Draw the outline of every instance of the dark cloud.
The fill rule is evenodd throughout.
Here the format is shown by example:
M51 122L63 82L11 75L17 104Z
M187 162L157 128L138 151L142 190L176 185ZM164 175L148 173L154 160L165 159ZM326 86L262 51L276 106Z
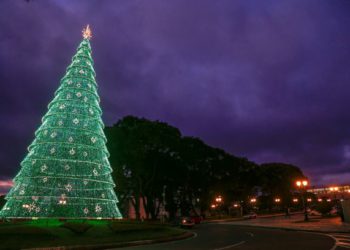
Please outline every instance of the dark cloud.
M350 15L350 2L345 0L329 1L276 1L223 1L188 0L168 1L161 0L137 1L77 1L18 1L2 0L0 4L0 81L1 85L0 126L1 141L0 146L1 175L6 179L14 176L45 110L81 38L80 31L85 24L89 23L93 29L92 45L105 122L111 124L121 117L129 114L162 120L179 127L184 134L198 136L210 144L258 162L281 161L296 164L311 176L313 183L324 184L349 181L350 175L350 121L348 108L350 104Z

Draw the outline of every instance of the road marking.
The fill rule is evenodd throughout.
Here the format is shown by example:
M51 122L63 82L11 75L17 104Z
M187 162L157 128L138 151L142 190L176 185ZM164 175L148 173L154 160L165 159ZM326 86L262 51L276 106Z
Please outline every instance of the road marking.
M213 249L216 250L222 250L231 248L241 245L245 243L245 241L241 241L241 242L231 245L220 248Z
M335 244L331 250L335 250L338 246L343 248L347 248L350 249L350 234L340 233L332 233L327 235L331 237L335 240Z
M254 234L250 232L245 232L252 237L254 237Z

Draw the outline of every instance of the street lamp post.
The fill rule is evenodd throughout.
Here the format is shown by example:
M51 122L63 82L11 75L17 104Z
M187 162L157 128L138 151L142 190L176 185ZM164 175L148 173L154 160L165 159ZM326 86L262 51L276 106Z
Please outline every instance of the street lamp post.
M302 196L302 201L304 212L304 221L308 221L309 220L308 215L307 206L306 197L307 191L306 193L306 188L308 185L309 184L307 180L299 180L297 181L296 182L296 186L301 190Z

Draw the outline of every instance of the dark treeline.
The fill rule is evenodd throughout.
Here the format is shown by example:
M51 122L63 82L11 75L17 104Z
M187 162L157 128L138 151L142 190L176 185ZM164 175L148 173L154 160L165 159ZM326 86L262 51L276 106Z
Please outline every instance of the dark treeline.
M291 196L293 180L304 175L299 168L288 164L274 163L259 165L247 159L229 154L221 149L208 146L198 138L182 136L180 130L163 122L142 119L128 115L111 127L106 127L105 132L108 139L107 146L111 155L110 160L113 170L113 177L117 185L116 190L119 198L121 210L125 212L127 201L131 200L139 219L140 199L143 200L148 218L153 219L157 218L160 208L164 204L172 219L178 210L184 215L194 210L194 206L202 211L207 211L215 196L221 195L227 208L235 201L239 201L245 207L249 206L248 198L258 195L267 200L262 206L271 210L271 197L278 196L283 197L284 205L288 205L287 198Z

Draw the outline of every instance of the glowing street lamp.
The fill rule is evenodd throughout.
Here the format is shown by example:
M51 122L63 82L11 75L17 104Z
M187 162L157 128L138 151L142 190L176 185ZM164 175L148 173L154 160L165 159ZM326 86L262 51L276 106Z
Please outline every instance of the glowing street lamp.
M322 202L324 200L322 198L318 198L318 202Z
M222 202L222 198L223 197L220 196L216 197L215 201L218 203L221 203Z
M298 187L304 187L304 189L307 185L308 187L308 181L306 180L302 180L300 181L296 181L297 188Z
M307 202L312 202L312 199L311 198L307 198Z
M256 198L253 198L251 199L250 200L251 203L256 203L257 199L256 201Z
M296 199L295 197L293 200L294 203L297 203L298 201L297 197Z
M306 197L307 191L306 193L306 188L309 184L308 180L304 179L305 180L297 180L295 184L296 184L297 188L301 190L302 194L302 199L304 210L304 221L308 221L309 220L308 217L307 206ZM309 200L308 198L307 202Z
M279 198L275 198L275 202L278 203L282 202L281 201L281 199Z

